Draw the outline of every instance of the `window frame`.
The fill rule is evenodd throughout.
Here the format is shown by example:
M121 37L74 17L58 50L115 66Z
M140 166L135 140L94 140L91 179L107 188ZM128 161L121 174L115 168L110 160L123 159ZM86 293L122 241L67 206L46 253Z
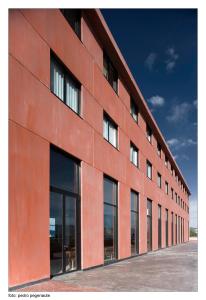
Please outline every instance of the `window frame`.
M105 78L112 88L117 95L118 95L119 83L119 75L117 70L114 66L110 58L104 50L103 51L103 74ZM116 83L116 89L114 88L111 76L114 78L116 77L116 80L114 80ZM108 69L105 68L105 65L107 65L107 67ZM105 71L106 69L106 73ZM107 72L107 76L106 74ZM106 64L105 63L106 61Z
M70 109L77 115L81 117L81 106L82 108L81 99L81 84L74 76L64 64L56 55L55 53L51 52L50 53L50 90L52 94L56 97L65 105ZM56 65L60 69L62 70L63 78L63 99L58 96L54 91L54 79L52 75L52 64ZM67 103L66 95L67 93L66 80L69 79L74 85L77 88L78 92L77 105L78 107L77 112L70 106Z
M149 160L146 160L146 166L147 170L146 168L147 179L148 177L151 181L152 180L152 165ZM148 174L148 167L150 167L151 169L151 177L148 176L149 172Z
M165 182L165 192L168 196L169 194L169 184L166 180Z
M135 167L139 168L139 150L134 143L130 141L130 161ZM137 153L137 166L133 160L133 154L135 150ZM131 157L131 150L132 152L132 160Z
M118 150L119 145L118 140L118 126L104 110L103 115L103 138L116 149ZM112 144L109 137L110 137L110 128L112 127L112 125L115 130L116 130L115 135L116 142L116 146ZM108 122L108 129L107 136L108 134L108 139L105 137L104 132L104 123L105 121Z
M104 264L108 264L114 261L118 260L118 181L117 181L109 176L105 174L103 176L103 205L104 209L103 210L103 214L105 211L105 205L112 207L115 211L114 235L114 242L116 242L116 244L114 246L114 250L115 258L111 260L105 260L105 253L104 256ZM106 202L105 199L104 182L105 179L111 182L116 185L115 202L115 203ZM105 245L104 248L105 250Z
M157 142L157 153L160 158L161 158L162 147L161 147L160 143Z
M136 103L135 102L133 97L131 95L130 98L130 114L135 122L136 123L138 124L139 120L139 109ZM134 115L136 112L137 120L135 119Z
M130 192L130 217L132 214L136 214L135 215L137 219L136 230L137 237L136 238L136 249L135 254L132 254L132 250L131 252L131 256L135 256L139 254L139 226L140 222L139 215L139 204L140 206L139 199L139 193L131 189ZM137 209L132 209L131 204L131 198L132 194L136 195L137 197ZM130 246L131 244L131 221L130 223ZM137 239L138 237L138 241Z
M153 135L151 127L147 124L146 127L146 132L147 140L148 140L151 145L152 143L152 135Z
M162 188L162 176L158 171L157 173L157 184L160 189ZM160 178L160 182L159 180ZM159 185L159 183L160 183L160 184Z
M63 16L66 20L67 22L74 32L81 42L82 29L81 26L82 21L81 23L82 15L82 9L75 9L69 8L71 9L60 9L60 11ZM71 21L65 13L68 10L74 10L75 12L79 11L80 12L79 15L78 24L79 22L79 29L77 32L73 26L73 23L72 25Z

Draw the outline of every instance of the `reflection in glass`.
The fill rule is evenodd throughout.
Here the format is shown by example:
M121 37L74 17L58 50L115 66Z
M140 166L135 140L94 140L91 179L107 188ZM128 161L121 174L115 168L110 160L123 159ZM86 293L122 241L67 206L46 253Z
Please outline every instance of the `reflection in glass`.
M131 255L135 255L138 254L139 250L139 197L138 193L131 191Z
M105 261L108 261L113 260L117 258L117 208L116 204L117 202L117 184L111 180L105 177L104 180L104 257Z
M116 202L117 198L116 200L117 196L116 198L117 192L117 187L116 183L106 177L104 179L104 202L111 204L117 205L116 204Z
M147 200L147 250L150 251L152 250L152 202L151 200Z
M62 195L57 193L51 192L50 195L50 253L51 273L52 275L56 274L61 273L63 269L62 262L62 246L63 234L62 229L63 231L62 224L62 209L63 199Z
M77 268L76 255L76 198L67 196L65 198L65 240L64 244L65 256L66 271L69 271L74 270Z
M162 243L161 238L162 233L161 218L161 207L162 206L158 205L158 248L160 249L162 247Z
M112 260L116 258L116 236L115 232L116 226L116 208L112 206L104 204L104 256L105 260Z
M67 191L72 191L70 192L78 193L78 164L68 157L64 155L60 152L54 151L56 150L51 149L50 171L50 185L57 188Z

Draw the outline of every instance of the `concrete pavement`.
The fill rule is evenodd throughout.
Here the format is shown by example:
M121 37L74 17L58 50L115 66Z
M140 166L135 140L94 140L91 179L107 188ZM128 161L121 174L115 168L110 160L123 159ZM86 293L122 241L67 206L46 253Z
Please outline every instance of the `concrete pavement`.
M196 292L198 287L197 276L197 241L190 241L190 242L172 247L153 252L137 257L126 260L113 264L85 271L80 271L55 277L46 283L37 284L20 290L23 291L43 291L43 287L47 291L51 291L51 285L53 292L56 285L56 291L102 291L106 292L110 291L121 292L145 292L149 291L170 292Z

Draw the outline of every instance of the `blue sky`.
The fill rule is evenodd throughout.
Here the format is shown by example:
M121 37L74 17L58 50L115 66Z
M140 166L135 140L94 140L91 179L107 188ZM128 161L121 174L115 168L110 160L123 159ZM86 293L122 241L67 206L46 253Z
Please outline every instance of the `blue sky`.
M197 11L194 9L103 9L101 11L124 57L129 67L163 134L188 184L192 194L190 198L190 225L197 227Z

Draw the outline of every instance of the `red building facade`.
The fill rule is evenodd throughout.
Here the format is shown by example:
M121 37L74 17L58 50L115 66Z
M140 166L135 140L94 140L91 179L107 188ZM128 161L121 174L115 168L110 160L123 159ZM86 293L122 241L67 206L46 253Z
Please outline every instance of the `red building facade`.
M57 274L98 266L187 241L189 237L189 189L168 147L99 10L22 9L9 11L9 183L9 286L12 287L45 279Z

